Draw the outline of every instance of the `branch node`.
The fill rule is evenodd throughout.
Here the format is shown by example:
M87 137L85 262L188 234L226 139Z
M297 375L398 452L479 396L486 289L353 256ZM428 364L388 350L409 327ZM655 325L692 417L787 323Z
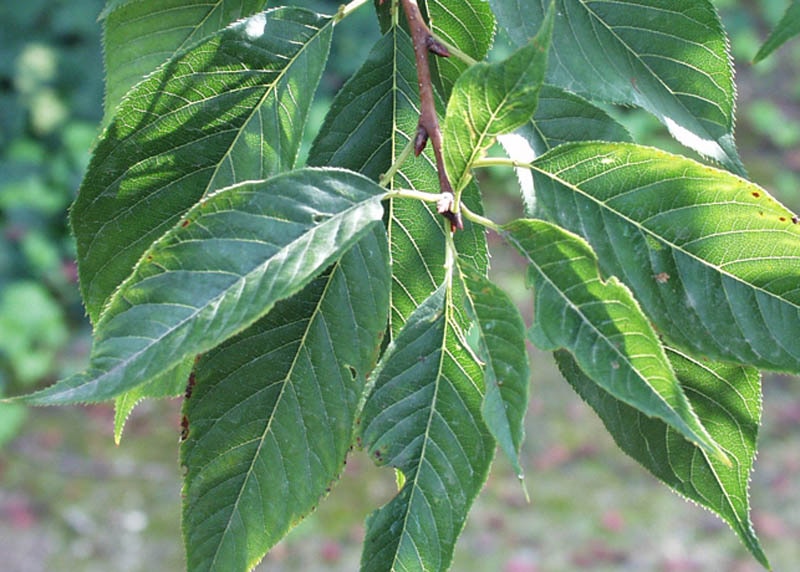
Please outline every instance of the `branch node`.
M450 57L450 53L447 47L431 35L426 38L426 44L428 51L438 56L443 57Z
M429 137L428 132L424 125L420 123L417 128L416 135L414 141L414 150L415 156L419 156L425 148Z

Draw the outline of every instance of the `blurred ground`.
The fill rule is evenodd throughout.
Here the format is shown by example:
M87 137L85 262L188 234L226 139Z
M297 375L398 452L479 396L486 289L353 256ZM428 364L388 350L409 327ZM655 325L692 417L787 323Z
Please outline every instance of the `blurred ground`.
M18 392L82 367L88 347L87 330L76 290L72 247L63 217L89 158L87 152L102 111L102 68L96 15L103 4L98 0L76 3L29 0L21 5L5 3L0 9L0 170L0 393ZM709 513L678 498L618 451L595 416L559 377L549 356L532 351L533 386L523 456L530 505L508 463L499 455L487 486L476 502L456 552L453 571L556 572L577 570L691 572L760 570L727 527ZM112 443L113 412L109 406L0 411L0 569L11 572L66 571L70 572L181 570L184 562L180 525L180 472L177 462L180 405L177 401L142 404L131 417L121 447ZM786 46L778 55L754 68L747 61L787 3L772 0L764 2L721 2L737 62L740 107L737 140L752 178L780 197L792 209L800 212L800 40ZM755 526L775 570L797 570L800 553L800 379L771 376L765 379L765 412L751 494ZM392 496L395 478L358 453L350 458L344 478L319 510L273 550L258 570L283 571L356 570L365 515ZM371 25L369 14L343 23L324 85L327 95L337 88L363 57L362 27ZM493 243L493 273L531 317L530 299L512 254ZM517 210L515 191L503 186L510 178L490 171L488 210L496 220L509 220ZM638 137L677 150L656 123L636 114L630 118ZM327 104L323 99L315 110L317 123Z

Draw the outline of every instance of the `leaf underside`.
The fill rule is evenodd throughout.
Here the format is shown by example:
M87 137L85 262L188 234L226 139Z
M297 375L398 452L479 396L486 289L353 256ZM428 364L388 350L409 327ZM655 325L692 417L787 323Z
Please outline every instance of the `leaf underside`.
M761 411L761 394L760 375L755 368L695 360L674 350L668 350L667 355L688 398L701 421L724 450L732 465L728 466L706 455L661 421L647 416L611 396L588 378L566 352L560 350L556 355L560 370L576 391L597 413L620 448L679 494L713 511L729 524L755 558L768 569L769 564L750 523L748 485L756 450L756 440Z

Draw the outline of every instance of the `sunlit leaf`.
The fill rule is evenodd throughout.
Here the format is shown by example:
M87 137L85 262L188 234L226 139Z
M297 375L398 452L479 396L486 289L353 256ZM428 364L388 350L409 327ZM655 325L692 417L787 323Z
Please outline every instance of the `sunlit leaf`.
M578 393L598 414L621 449L681 495L713 511L729 524L755 558L767 568L770 566L750 523L748 485L756 450L756 439L761 415L761 392L760 375L755 368L697 360L673 350L668 350L667 354L683 389L702 423L723 449L732 464L728 466L704 453L659 419L649 417L613 397L585 376L566 352L556 352L559 368Z
M724 458L717 445L697 418L677 381L659 339L628 289L614 277L604 280L600 277L597 259L588 244L580 238L552 224L543 221L519 219L504 226L508 241L516 247L529 263L528 278L534 292L534 322L529 334L532 341L542 350L566 349L573 355L579 366L593 381L616 398L649 416L659 418L711 454Z
M494 141L496 136L512 131L526 123L532 116L536 108L539 92L544 76L552 29L553 17L551 13L534 39L502 62L477 64L469 68L457 81L448 104L443 129L443 142L446 170L457 193L470 181L470 166Z
M733 71L726 35L715 9L709 0L628 0L624 2L607 2L595 0L555 0L557 15L547 81L591 100L638 106L655 115L678 141L740 173L744 172L733 138L735 93ZM498 20L517 44L521 45L534 35L551 0L490 0Z
M419 118L419 97L411 38L401 28L392 28L374 47L365 63L339 92L312 148L308 163L317 165L332 164L354 166L350 160L364 166L358 170L376 178L385 172L414 138ZM445 237L450 225L432 206L415 200L395 199L390 201L387 225L393 271L393 278L390 323L392 335L396 334L410 314L442 283L444 276ZM438 180L431 145L421 156L407 160L387 185L390 190L408 188L438 193ZM485 271L488 266L488 256L484 233L481 227L466 222L464 230L456 233L455 238L460 257L480 271ZM470 184L465 191L463 200L473 211L482 212L478 189Z
M287 8L261 13L225 29L187 51L181 52L129 92L98 144L70 215L77 242L81 291L91 319L96 322L109 296L127 277L143 252L180 219L181 215L208 192L242 181L262 179L294 166L308 110L328 53L332 27L331 21L301 9Z
M152 3L127 0L106 8L101 16L104 21L104 35L103 39L106 75L105 114L107 123L125 93L148 74L180 51L208 37L234 21L257 12L266 4L266 0L218 0L208 3L202 3L191 0L160 0L155 10Z
M796 217L761 188L732 174L657 150L630 144L587 143L562 146L536 160L537 213L583 236L597 252L602 271L617 276L629 286L661 333L677 344L713 358L750 364L767 369L800 372L800 336L796 335L800 317L800 227Z
M186 218L148 250L130 278L117 291L97 327L88 371L71 377L26 398L29 403L46 404L98 401L116 396L150 380L188 358L208 350L242 330L267 313L276 302L299 291L383 218L382 189L362 176L347 171L302 169L261 181L239 184L222 190L208 197L187 213Z

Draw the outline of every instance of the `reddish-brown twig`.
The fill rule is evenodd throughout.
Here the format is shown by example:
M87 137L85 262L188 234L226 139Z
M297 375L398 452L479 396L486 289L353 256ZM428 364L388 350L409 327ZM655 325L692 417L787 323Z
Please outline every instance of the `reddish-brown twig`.
M453 211L454 201L453 190L446 173L442 153L442 136L438 121L428 59L428 52L443 57L449 57L449 52L445 46L435 39L422 17L416 0L401 0L411 33L415 55L420 96L421 111L414 143L415 155L421 154L430 138L434 152L441 192L448 196L439 202L438 211L450 221L452 230L464 228L460 213Z

